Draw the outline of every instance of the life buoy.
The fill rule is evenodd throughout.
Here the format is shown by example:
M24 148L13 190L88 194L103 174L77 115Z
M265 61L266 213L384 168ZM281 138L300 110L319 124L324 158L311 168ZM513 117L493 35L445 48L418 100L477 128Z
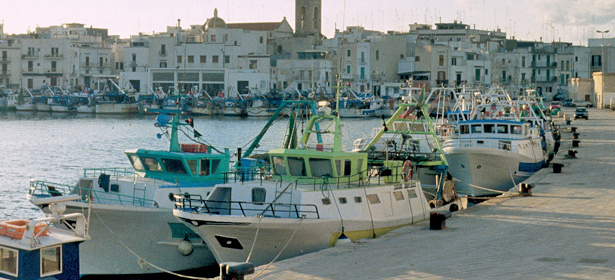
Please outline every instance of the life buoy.
M411 181L410 180L412 176L412 163L410 160L406 160L403 165L403 167L402 176L405 182Z

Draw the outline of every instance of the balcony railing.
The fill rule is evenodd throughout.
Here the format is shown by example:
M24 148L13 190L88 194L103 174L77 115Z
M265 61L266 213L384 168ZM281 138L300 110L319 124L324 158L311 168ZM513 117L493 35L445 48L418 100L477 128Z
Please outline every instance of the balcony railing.
M10 76L11 74L9 73L12 73L8 70L4 71L0 71L0 76L6 77L4 76Z
M11 62L11 59L8 57L3 57L1 58L0 59L0 63L7 63Z

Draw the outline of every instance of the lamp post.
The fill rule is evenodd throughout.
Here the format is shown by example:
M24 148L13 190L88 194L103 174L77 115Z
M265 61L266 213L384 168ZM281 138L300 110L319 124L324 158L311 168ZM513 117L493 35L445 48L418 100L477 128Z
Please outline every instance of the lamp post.
M602 38L601 40L602 42L601 47L602 51L601 58L602 74L601 85L601 99L603 98L604 94L604 87L605 73L605 69L604 62L605 64L604 51L604 34L609 32L609 30L599 31L601 30L596 30L596 32L601 34Z

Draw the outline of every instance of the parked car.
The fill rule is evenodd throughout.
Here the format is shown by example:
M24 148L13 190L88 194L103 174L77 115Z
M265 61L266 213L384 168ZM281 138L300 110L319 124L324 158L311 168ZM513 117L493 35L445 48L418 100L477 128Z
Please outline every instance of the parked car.
M593 104L591 102L575 99L571 102L572 107L586 107L588 108L593 106Z
M565 99L564 98L563 105L565 107L572 107L572 99L567 99L569 98Z
M565 95L566 94L559 93L555 95L554 95L552 99L554 101L558 101L564 99Z
M560 102L556 101L554 101L550 103L549 108L550 110L561 109L561 107Z
M586 108L577 108L575 111L574 115L574 119L578 119L583 118L587 120L588 120L588 112Z

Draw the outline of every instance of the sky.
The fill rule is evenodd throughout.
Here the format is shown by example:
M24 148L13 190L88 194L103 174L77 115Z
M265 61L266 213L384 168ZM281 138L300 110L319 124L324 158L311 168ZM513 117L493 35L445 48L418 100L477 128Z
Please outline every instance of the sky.
M337 29L343 29L348 26L361 26L369 30L407 32L411 23L429 24L458 21L468 24L473 28L491 30L501 29L510 38L550 42L555 41L571 42L576 45L587 45L587 38L601 38L595 30L611 30L604 37L612 39L615 27L615 16L610 15L615 9L615 0L455 0L379 0L322 0L322 34L331 39ZM37 26L45 27L67 23L82 23L89 27L109 29L109 35L119 35L124 38L141 33L164 32L167 26L175 26L180 18L182 27L204 23L209 18L213 16L213 10L217 8L220 17L229 23L252 22L279 22L285 17L294 29L294 0L126 0L122 1L114 0L0 0L0 18L4 25L4 33L19 34L34 31Z

